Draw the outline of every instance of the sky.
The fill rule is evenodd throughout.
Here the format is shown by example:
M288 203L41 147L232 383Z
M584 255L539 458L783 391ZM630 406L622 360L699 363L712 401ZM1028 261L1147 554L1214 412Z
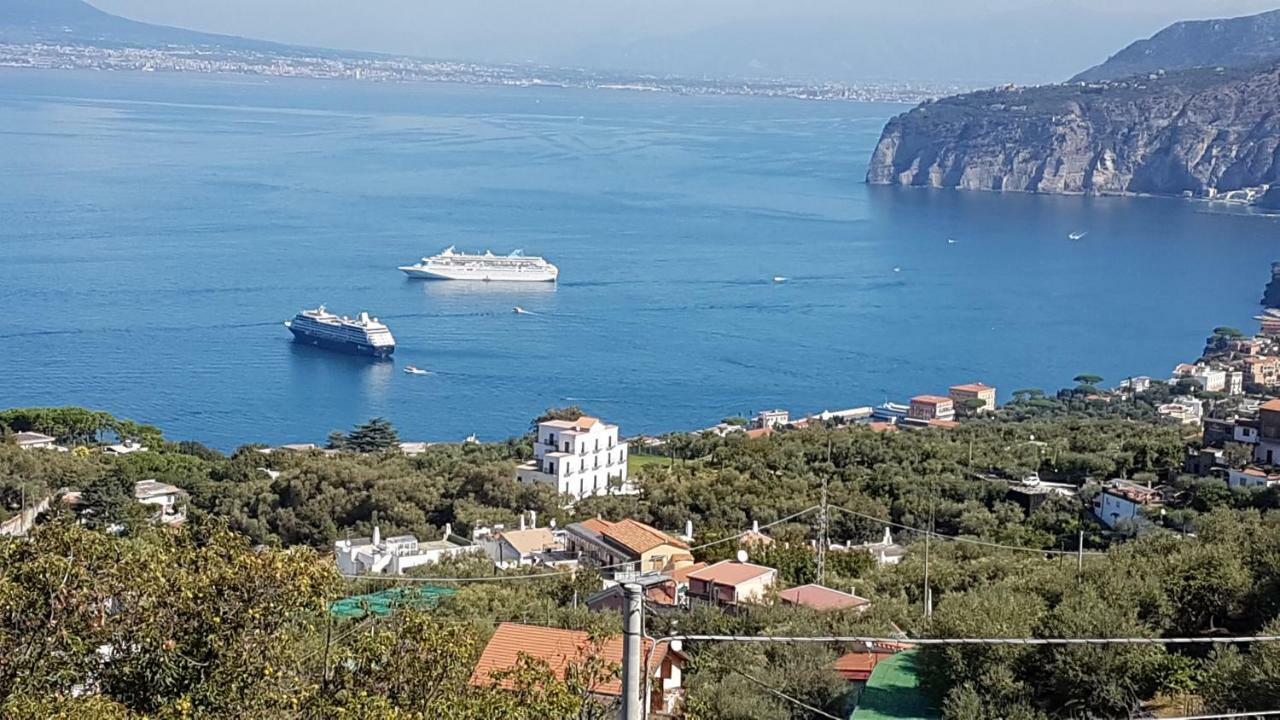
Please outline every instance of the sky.
M137 20L290 43L482 62L528 62L564 66L717 77L781 77L812 80L986 83L1059 81L1102 61L1125 45L1178 20L1245 15L1280 7L1280 0L456 0L217 0L89 0L99 8Z

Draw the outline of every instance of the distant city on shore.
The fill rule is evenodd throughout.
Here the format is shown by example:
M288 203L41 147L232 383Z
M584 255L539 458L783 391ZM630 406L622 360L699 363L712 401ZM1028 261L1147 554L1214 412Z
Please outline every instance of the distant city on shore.
M75 70L202 73L382 82L439 82L526 87L545 86L658 92L699 96L756 96L812 100L915 103L965 90L959 86L906 82L884 83L817 83L767 79L757 80L693 78L605 72L531 65L500 65L356 54L348 56L334 51L296 52L268 49L211 47L176 47L154 48L34 42L30 43L0 43L0 67Z

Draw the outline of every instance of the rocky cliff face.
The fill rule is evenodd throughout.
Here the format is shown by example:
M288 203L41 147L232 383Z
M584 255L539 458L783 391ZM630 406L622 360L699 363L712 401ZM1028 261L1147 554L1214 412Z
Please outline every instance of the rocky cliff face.
M1280 65L1260 70L1190 70L1126 81L990 90L929 102L893 119L884 130L871 161L867 181L873 184L922 186L976 190L1111 194L1212 195L1236 191L1251 198L1276 181L1280 166Z
M1280 9L1247 17L1180 22L1170 26L1150 38L1133 43L1103 63L1076 76L1073 80L1093 82L1120 79L1141 74L1204 67L1252 67L1280 59Z

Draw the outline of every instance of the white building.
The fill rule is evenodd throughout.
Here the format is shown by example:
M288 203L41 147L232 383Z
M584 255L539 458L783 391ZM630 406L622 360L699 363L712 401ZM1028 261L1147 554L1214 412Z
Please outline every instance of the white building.
M148 448L132 440L125 440L120 443L103 448L104 453L112 455L124 455L139 452L145 452Z
M1160 414L1185 424L1193 424L1201 422L1203 415L1203 405L1201 401L1189 396L1175 397L1172 402L1160 406L1156 409Z
M1136 393L1145 392L1151 388L1152 380L1149 376L1137 376L1139 377L1128 378L1122 381L1118 387L1121 390L1129 390Z
M56 445L56 438L36 432L19 432L14 435L14 439L19 448L24 449L52 449L66 451Z
M453 534L451 525L446 524L441 540L421 542L413 535L396 536L382 539L379 526L373 527L373 537L335 541L335 555L339 572L348 575L383 574L402 575L405 570L422 565L439 562L447 557L455 557L479 550L466 539Z
M140 503L157 507L158 511L152 520L167 524L176 524L185 521L186 517L185 494L180 488L153 480L145 480L136 483L134 489L134 497Z
M1225 392L1235 396L1242 395L1244 391L1244 373L1240 371L1228 371L1226 375L1226 385Z
M1280 474L1269 472L1256 467L1247 467L1242 469L1230 468L1228 472L1227 484L1233 488L1264 488L1280 484Z
M1224 392L1227 388L1227 370L1202 365L1198 365L1186 376L1197 384L1206 392Z
M618 426L601 422L598 418L584 416L574 421L553 420L540 423L534 445L534 459L517 467L517 480L526 483L541 482L553 485L560 493L570 495L577 499L610 494L629 494L634 491L628 482L627 468L628 444L619 440Z
M783 427L790 423L790 418L789 411L780 409L759 411L752 421L752 427L756 429L775 429Z
M1093 512L1107 528L1114 529L1122 522L1142 519L1142 508L1160 505L1161 499L1158 491L1139 484L1124 480L1112 480L1093 501Z
M879 542L847 545L831 544L829 549L839 551L860 551L869 553L876 561L878 565L896 565L900 563L907 553L907 549L894 541L890 528L886 527L882 538Z

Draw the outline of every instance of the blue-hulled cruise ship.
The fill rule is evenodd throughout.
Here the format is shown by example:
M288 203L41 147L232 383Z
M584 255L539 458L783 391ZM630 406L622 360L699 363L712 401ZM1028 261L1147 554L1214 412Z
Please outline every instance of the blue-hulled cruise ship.
M388 357L395 351L395 339L387 326L363 311L356 319L330 314L322 304L318 309L301 311L291 320L283 323L292 333L296 341L327 349L377 357Z

